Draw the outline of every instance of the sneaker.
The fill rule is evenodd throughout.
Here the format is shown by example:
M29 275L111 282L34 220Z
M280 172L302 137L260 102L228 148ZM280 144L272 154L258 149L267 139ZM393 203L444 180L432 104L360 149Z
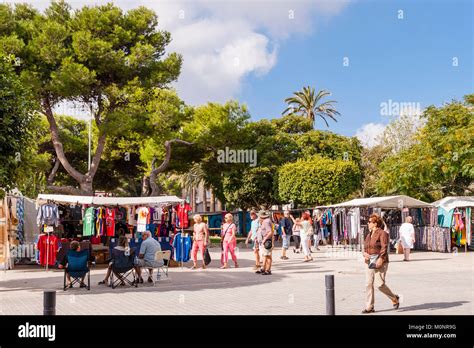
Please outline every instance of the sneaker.
M260 273L263 275L271 275L272 274L271 271L266 271L264 272Z
M256 274L260 274L264 273L263 269L260 269L255 272Z

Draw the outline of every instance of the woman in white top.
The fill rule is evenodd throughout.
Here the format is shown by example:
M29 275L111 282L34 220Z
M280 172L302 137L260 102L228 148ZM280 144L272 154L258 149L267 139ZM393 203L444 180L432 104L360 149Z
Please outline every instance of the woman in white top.
M402 224L400 228L400 241L402 245L404 252L404 260L402 261L409 261L410 249L414 247L415 239L415 231L412 222L412 217L409 215L406 219L405 223Z
M312 228L311 223L310 215L306 212L302 214L302 218L300 231L301 243L303 248L304 258L304 262L308 262L313 260L312 258L308 241L310 241L311 237L309 234L310 229Z

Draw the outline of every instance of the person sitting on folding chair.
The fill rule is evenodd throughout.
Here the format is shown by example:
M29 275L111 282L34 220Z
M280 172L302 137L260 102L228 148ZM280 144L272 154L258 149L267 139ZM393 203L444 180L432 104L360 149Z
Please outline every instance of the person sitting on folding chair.
M128 242L128 239L123 235L121 235L118 240L118 245L113 249L116 250L123 251L125 256L130 256L130 250ZM113 265L114 261L114 254L113 252L109 261L109 264L106 275L104 279L97 284L101 285L105 285L108 286L109 284L109 278L112 272Z
M94 261L94 258L90 255L88 250L81 250L80 243L77 241L72 241L70 245L70 249L58 267L65 270L65 280L67 277L67 285L64 281L64 291L68 288L72 288L74 283L80 283L80 287L90 289L90 271L88 265L89 261ZM85 276L89 274L88 284L84 284ZM71 281L71 275L75 279Z
M156 267L155 255L157 251L161 251L161 247L160 243L151 237L151 231L147 231L142 234L143 241L141 245L138 258L136 262L138 281L143 284L143 279L141 275L141 268L148 268L149 272L148 282L153 283L152 275L153 271L153 268L157 268Z

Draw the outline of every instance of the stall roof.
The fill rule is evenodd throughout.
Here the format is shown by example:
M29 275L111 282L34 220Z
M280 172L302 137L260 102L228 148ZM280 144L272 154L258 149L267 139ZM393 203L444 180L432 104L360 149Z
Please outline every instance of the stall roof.
M449 196L434 202L433 201L432 205L443 208L447 211L449 211L455 208L460 207L474 207L474 197L472 196Z
M85 196L64 195L44 194L39 194L37 200L38 204L44 203L50 200L59 203L81 204L96 205L111 205L109 206L117 205L121 206L144 205L153 205L163 203L182 203L184 200L176 196L163 196L141 197L107 197Z
M360 198L337 204L328 206L326 207L376 207L385 208L426 207L430 207L431 204L421 201L405 195L399 195L395 196L376 197L364 198Z

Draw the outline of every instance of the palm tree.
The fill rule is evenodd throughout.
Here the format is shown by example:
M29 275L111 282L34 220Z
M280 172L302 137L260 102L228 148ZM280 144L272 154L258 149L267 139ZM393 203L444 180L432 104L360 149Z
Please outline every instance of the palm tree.
M332 94L326 90L321 90L315 96L315 89L307 86L301 91L294 92L293 96L285 99L285 101L288 105L288 108L284 110L283 115L288 114L298 114L307 118L314 124L316 120L316 117L321 117L329 128L329 125L326 118L329 118L337 122L336 116L341 115L335 108L333 104L338 102L332 100L321 103L319 102L325 97Z

